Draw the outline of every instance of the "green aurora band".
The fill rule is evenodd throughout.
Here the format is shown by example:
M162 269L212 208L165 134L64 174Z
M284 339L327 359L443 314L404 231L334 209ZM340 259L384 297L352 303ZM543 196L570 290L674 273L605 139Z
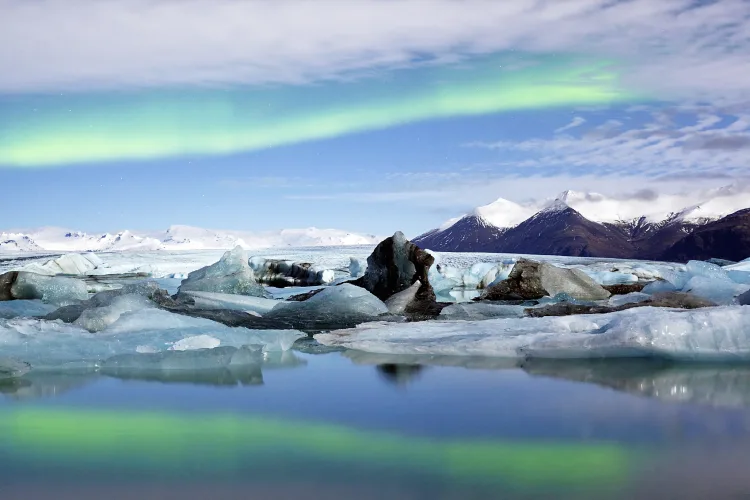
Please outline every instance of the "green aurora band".
M239 461L267 461L291 454L311 464L336 462L339 468L349 465L395 466L404 471L435 474L456 481L501 483L524 487L538 485L618 486L626 483L635 466L643 461L640 453L607 443L565 443L438 440L373 431L355 430L344 426L231 414L196 413L189 415L166 412L25 407L0 411L0 450L15 461L60 467L110 467L140 470L145 469L178 474L183 467L199 464L201 473L208 476L236 471Z
M217 89L167 89L140 91L51 95L0 96L0 167L38 167L124 160L144 160L192 155L225 155L385 128L424 120L566 106L597 105L642 100L642 96L622 89L614 65L607 61L593 62L577 58L539 58L525 67L508 69L503 58L493 57L474 61L470 64L393 71L388 78L371 78L345 82L328 82L312 85Z

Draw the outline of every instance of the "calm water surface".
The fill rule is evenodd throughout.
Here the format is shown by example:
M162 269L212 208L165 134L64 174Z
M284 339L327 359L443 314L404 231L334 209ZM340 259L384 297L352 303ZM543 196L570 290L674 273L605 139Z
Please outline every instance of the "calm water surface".
M194 374L117 374L117 378L90 373L35 373L0 384L0 478L3 499L172 498L451 498L741 498L750 493L750 368L685 366L642 362L577 363L531 362L518 366L514 362L460 358L407 358L350 352L313 355L295 352L272 356L266 364L237 371Z

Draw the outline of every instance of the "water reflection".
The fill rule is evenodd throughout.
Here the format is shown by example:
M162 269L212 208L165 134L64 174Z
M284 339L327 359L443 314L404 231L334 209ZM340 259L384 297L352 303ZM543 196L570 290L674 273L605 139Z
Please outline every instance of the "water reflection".
M750 365L729 365L715 366L695 364L683 364L666 361L650 360L601 360L585 362L578 362L543 360L530 360L523 363L522 368L530 374L590 383L637 395L673 402L699 404L726 407L750 407Z
M425 367L424 365L414 364L384 363L376 366L376 368L381 377L388 382L398 386L403 386L417 379Z
M0 379L0 394L10 399L21 400L54 397L106 378L175 384L205 385L212 386L255 386L264 384L263 370L296 368L305 366L308 362L290 351L262 353L254 362L224 366L209 366L202 369L171 369L158 366L119 366L115 363L88 370L48 370L32 371L19 378Z
M750 408L750 365L710 365L651 359L565 360L528 359L524 360L459 356L403 355L368 353L357 351L347 351L341 354L357 364L375 365L381 375L387 370L410 381L417 378L405 374L407 369L419 373L417 366L461 367L470 369L493 370L520 369L532 376L541 376L597 385L636 395L668 402L697 404L731 408Z

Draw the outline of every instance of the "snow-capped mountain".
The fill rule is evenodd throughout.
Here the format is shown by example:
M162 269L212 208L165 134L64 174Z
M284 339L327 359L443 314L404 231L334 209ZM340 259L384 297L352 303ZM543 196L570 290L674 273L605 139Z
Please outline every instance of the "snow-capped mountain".
M696 230L750 205L746 191L734 186L703 192L697 200L684 195L657 195L648 191L626 199L610 197L597 193L566 191L554 198L523 205L502 199L476 209L471 214L455 219L414 239L415 243L425 248L438 251L471 251L658 259L671 247Z
M248 249L275 247L336 246L375 244L383 238L378 236L353 233L340 230L311 228L260 232L216 230L187 226L175 225L162 232L137 232L126 230L113 233L89 233L53 227L0 233L0 251L5 253L54 251L71 252L100 251L133 251L231 249L238 245Z

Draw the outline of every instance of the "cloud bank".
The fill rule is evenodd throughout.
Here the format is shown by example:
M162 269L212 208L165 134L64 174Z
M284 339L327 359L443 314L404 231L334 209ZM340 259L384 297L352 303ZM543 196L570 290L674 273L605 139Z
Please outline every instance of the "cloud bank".
M750 2L735 0L696 2L692 0L517 0L506 2L478 0L320 1L284 0L265 1L201 0L120 0L112 3L95 0L0 0L0 93L176 85L297 84L369 74L372 70L456 61L468 56L503 51L587 54L610 57L627 68L629 86L651 90L667 98L740 100L750 95Z

